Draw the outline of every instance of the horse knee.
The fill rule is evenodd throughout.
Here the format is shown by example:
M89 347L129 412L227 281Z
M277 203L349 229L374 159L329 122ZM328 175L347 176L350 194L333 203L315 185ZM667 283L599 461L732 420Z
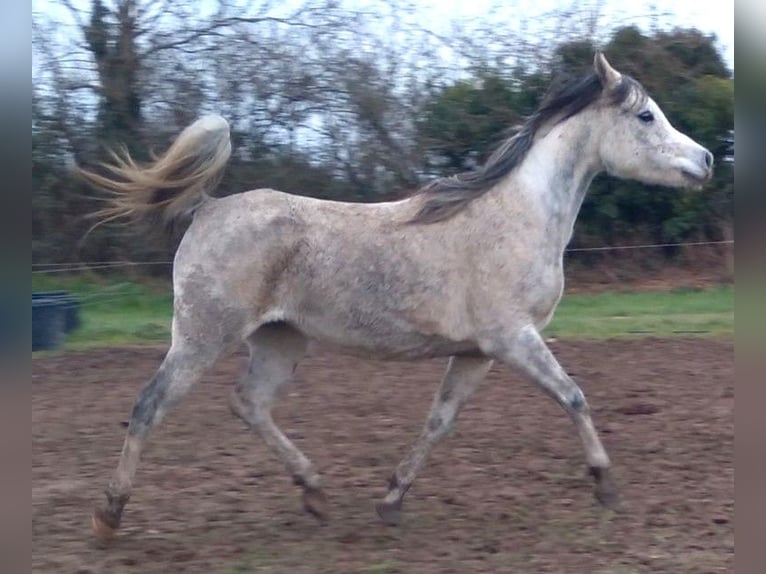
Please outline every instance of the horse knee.
M254 399L251 393L235 388L231 393L229 404L232 413L248 425L255 430L260 430L263 426L268 425L271 419L269 409L265 407L262 403Z
M576 384L574 388L565 401L564 400L566 408L577 414L589 414L590 408L583 392Z
M440 414L434 414L428 418L427 425L427 430L432 439L437 440L442 438L448 434L452 430L454 419L445 417Z

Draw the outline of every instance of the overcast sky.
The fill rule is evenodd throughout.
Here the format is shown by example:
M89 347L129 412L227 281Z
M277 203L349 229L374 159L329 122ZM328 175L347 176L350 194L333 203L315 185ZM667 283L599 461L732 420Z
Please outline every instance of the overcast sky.
M601 16L598 21L603 31L615 25L635 24L645 30L649 29L652 12L663 14L660 23L663 28L672 26L693 27L707 33L716 33L721 51L729 67L733 70L734 24L734 0L504 0L411 0L416 9L410 18L422 22L426 22L433 27L446 26L451 19L463 20L478 17L497 21L499 25L511 27L521 19L534 20L557 9L599 5ZM68 12L61 8L57 0L32 0L32 11L55 13L58 20L63 21L68 19ZM344 0L340 3L350 6L380 5L380 0ZM284 0L275 4L287 12L301 0ZM73 4L88 9L92 0L72 0ZM201 8L214 6L215 2L207 0L197 0Z
M653 0L590 0L586 2L575 0L509 0L505 2L494 0L416 0L428 22L443 21L455 16L468 18L487 14L493 6L504 4L497 14L500 20L509 23L517 19L520 14L530 19L550 13L556 9L601 4L601 17L599 21L602 25L627 24L635 24L647 31L651 23L650 16L653 11L664 14L660 21L663 28L667 26L694 27L706 33L713 33L717 36L720 48L729 67L733 70L734 62L734 0Z

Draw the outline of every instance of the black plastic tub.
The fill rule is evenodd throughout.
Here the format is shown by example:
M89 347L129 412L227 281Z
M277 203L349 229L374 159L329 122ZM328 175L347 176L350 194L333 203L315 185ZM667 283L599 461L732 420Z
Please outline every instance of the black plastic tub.
M66 305L61 298L42 298L33 296L32 305L32 351L53 350L61 346L63 342L66 330Z
M79 302L66 291L49 291L45 292L40 292L32 293L33 304L37 300L56 300L60 302L63 307L65 315L65 324L64 328L66 333L70 332L80 326L79 306Z

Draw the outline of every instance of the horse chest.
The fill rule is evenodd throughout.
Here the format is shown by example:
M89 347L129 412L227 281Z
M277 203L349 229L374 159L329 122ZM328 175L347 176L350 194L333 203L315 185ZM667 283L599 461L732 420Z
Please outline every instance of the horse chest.
M529 317L538 325L549 321L563 293L564 279L561 266L555 265L546 266L540 265L534 265L521 274L506 278L505 287L505 297L499 298L498 303L514 314Z
M553 269L548 272L540 275L537 279L529 282L525 291L526 306L531 317L539 327L546 325L550 320L562 296L564 283L563 274L560 269Z

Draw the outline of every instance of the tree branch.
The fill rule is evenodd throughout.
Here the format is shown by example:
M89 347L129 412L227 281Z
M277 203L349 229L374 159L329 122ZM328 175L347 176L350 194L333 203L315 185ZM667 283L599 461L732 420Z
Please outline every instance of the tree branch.
M160 51L180 47L203 38L212 36L223 37L219 30L238 24L257 24L266 22L282 24L289 26L313 29L321 28L321 26L284 18L272 17L228 17L223 19L216 21L207 26L190 30L188 29L180 33L181 37L175 40L165 42L157 43L144 50L143 55L147 56Z

